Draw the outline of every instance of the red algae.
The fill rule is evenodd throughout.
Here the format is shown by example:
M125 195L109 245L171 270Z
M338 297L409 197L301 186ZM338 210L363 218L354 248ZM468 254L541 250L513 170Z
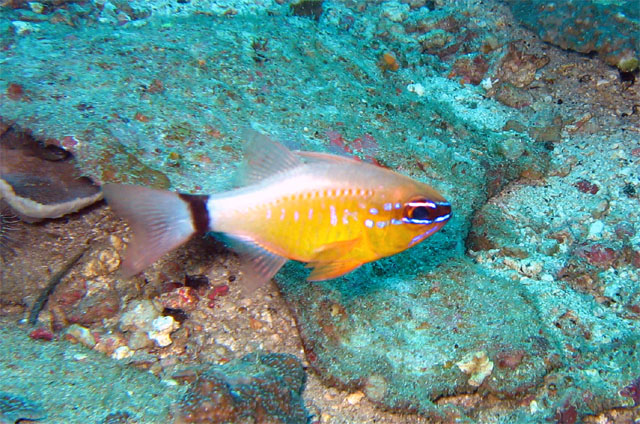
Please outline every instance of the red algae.
M592 183L587 180L583 179L582 179L577 182L574 185L578 190L584 193L588 193L594 195L598 193L599 189L597 185Z
M597 243L590 246L586 246L577 250L576 255L580 257L586 258L589 264L602 268L608 268L614 264L618 256L615 250Z
M37 328L29 333L29 337L35 340L50 341L54 340L54 336L52 332L46 329L42 328Z
M16 101L22 99L25 93L23 87L19 84L14 83L10 83L7 88L7 96L12 100Z

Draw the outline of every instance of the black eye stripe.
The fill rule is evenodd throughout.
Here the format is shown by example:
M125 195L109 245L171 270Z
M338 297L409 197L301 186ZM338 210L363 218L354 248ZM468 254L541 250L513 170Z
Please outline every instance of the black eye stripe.
M428 225L434 223L439 223L447 221L451 215L451 205L447 202L435 202L425 199L419 199L405 203L402 221L406 223L415 224Z

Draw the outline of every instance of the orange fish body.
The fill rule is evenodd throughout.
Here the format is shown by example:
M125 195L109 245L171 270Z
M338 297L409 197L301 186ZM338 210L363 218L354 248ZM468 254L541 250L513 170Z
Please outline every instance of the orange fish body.
M137 273L156 260L159 256L183 243L194 234L211 231L224 234L244 259L244 272L255 286L271 278L288 259L307 263L313 270L308 280L323 280L338 277L368 262L400 252L422 241L443 227L451 215L451 206L438 192L429 186L387 169L340 156L307 152L294 152L258 133L250 132L244 171L244 187L212 196L191 196L133 186L107 184L104 188L105 198L116 211L128 220L135 234L123 267L130 274Z

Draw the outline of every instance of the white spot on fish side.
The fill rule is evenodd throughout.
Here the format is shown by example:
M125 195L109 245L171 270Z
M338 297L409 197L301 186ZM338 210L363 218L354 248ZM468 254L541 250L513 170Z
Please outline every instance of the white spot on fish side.
M285 209L283 208L281 208L281 211L280 220L284 220L285 216Z
M380 221L378 222L377 223L377 227L382 229L386 227L387 223L386 221Z
M383 207L385 211L391 211L393 206L392 203L385 203Z
M294 211L294 221L297 222L299 218L299 213L298 211Z
M374 208L370 208L369 211L369 213L373 215L377 215L379 213L378 209Z
M373 220L369 219L365 220L365 226L369 228L373 228L374 224Z
M395 225L399 225L403 223L403 221L401 220L396 219L392 219L391 222L391 224Z
M313 210L311 207L308 211L308 219L311 220L313 216Z
M331 205L330 208L330 221L333 226L337 225L337 216L335 206Z
M395 209L400 209L402 206L402 204L400 203L396 203L395 205Z
M345 208L344 213L342 218L343 224L348 225L349 223L349 218L353 219L355 221L359 220L358 219L357 215L357 211L351 212L347 209L346 210Z

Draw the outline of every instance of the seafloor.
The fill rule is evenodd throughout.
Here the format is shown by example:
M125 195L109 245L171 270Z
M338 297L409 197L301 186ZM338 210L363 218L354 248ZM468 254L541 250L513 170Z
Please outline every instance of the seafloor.
M640 92L638 78L640 12L636 1L344 1L232 0L122 1L4 0L0 8L0 423L294 423L640 423ZM123 279L117 272L130 232L102 201L71 214L80 204L94 202L98 184L122 181L195 193L212 193L231 187L232 173L242 160L241 130L248 126L269 134L292 148L350 155L396 170L435 187L453 204L454 217L442 231L410 250L363 267L342 278L318 283L305 282L306 269L291 262L255 294L244 291L237 256L214 238L197 239L165 257L137 277Z

